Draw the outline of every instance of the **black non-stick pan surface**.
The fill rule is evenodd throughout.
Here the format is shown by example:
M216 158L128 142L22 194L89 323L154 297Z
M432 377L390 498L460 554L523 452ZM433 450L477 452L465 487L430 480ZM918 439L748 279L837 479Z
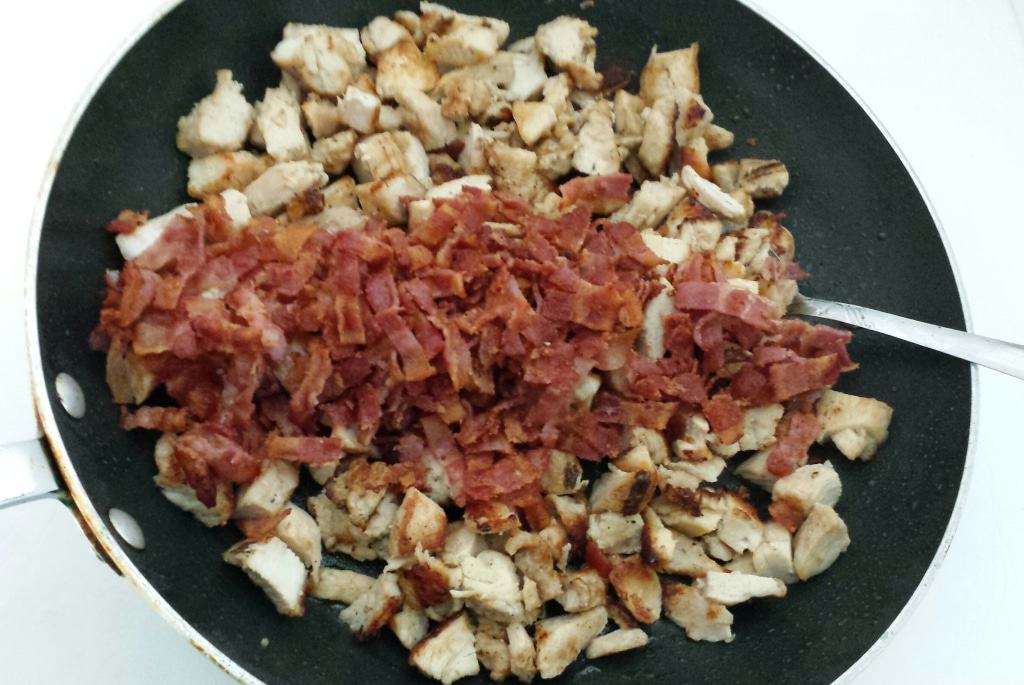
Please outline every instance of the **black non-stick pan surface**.
M118 507L136 516L146 536L145 551L123 550L148 582L205 638L252 675L268 683L399 683L425 680L406 665L406 652L391 634L359 645L337 618L338 607L310 599L304 619L283 619L244 574L220 561L220 553L240 537L232 526L210 531L161 497L153 484L153 434L122 432L104 380L104 359L86 346L100 307L104 269L121 265L112 237L100 228L124 207L164 211L183 202L187 160L174 146L176 120L211 89L215 68L231 68L253 101L280 78L268 56L288 20L358 27L410 4L361 0L185 0L150 29L113 69L84 112L62 157L44 217L38 256L37 313L43 375L67 458L96 512ZM512 24L512 40L530 34L537 25L563 13L579 14L598 27L599 65L640 70L653 44L666 51L699 40L703 93L718 122L737 133L733 156L778 157L791 169L791 185L773 208L787 213L801 265L813 276L803 291L961 329L965 322L955 279L937 227L909 172L868 115L828 71L793 41L750 9L726 0L600 1L584 10L577 1L505 2L452 3L463 11L500 17ZM585 683L826 683L840 676L872 646L900 613L937 554L954 507L965 463L971 416L971 373L966 363L866 332L858 332L850 351L863 368L842 378L838 389L883 399L896 409L889 442L871 463L850 463L831 449L819 448L841 473L845 492L837 508L849 526L853 544L828 573L791 588L785 600L764 600L736 609L733 644L693 643L665 620L651 627L652 643L644 650L594 662L578 661L558 680ZM53 379L61 370L73 374L83 387L89 410L81 421L68 417L55 402Z

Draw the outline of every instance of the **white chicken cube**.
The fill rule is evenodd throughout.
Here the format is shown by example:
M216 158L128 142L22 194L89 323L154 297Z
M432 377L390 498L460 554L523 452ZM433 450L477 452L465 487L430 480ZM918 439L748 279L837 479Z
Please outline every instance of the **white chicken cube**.
M532 637L527 632L522 624L512 624L507 627L507 635L509 651L510 670L522 683L530 683L536 675L536 651Z
M402 610L392 616L388 624L398 639L406 649L410 650L426 636L429 628L429 619L423 611L405 604Z
M408 29L398 22L383 16L377 16L366 25L360 32L360 38L367 55L374 60L379 54L389 49L399 42L406 41L413 42L413 38Z
M377 92L383 98L396 98L399 93L409 90L414 90L422 92L429 91L437 84L439 77L437 65L423 54L414 43L402 40L378 55L376 85Z
M318 140L312 147L311 156L312 161L321 164L325 172L332 175L341 174L348 166L352 159L357 136L356 131L346 130Z
M679 99L683 93L700 93L700 81L698 65L699 44L693 43L687 48L661 53L654 49L641 73L639 96L649 104L653 104L660 98Z
M266 463L261 472L252 482L238 489L234 518L239 519L263 518L275 514L285 507L298 484L299 470L295 464L284 460L275 460Z
M247 151L234 151L232 152L223 152L191 160L188 169L188 181L187 192L192 197L198 199L230 189L238 189L243 188L265 171L271 162L265 156L259 156Z
M594 639L586 649L586 655L588 659L594 659L643 647L647 645L649 639L646 633L637 627L632 629L618 629Z
M554 109L548 104L541 102L512 102L512 113L519 134L527 146L533 146L554 127L557 119Z
M496 140L485 147L485 157L493 172L496 190L512 193L527 201L538 202L546 196L550 189L550 183L538 172L538 154L530 150L515 148Z
M743 206L713 183L701 177L691 166L687 165L683 168L681 176L684 185L696 198L704 206L728 220L738 222L744 222L747 215Z
M248 204L248 200L244 193L234 189L228 189L220 192L220 197L223 203L224 210L230 220L232 231L236 233L244 228L251 221L252 217Z
M637 151L637 157L647 171L653 176L658 177L665 172L672 151L674 140L674 124L676 116L677 106L674 100L670 98L658 98L647 111L644 122L641 142Z
M354 74L365 69L365 53L356 30L324 26L290 23L285 26L283 38L272 51L271 58L277 66L288 72L302 83L307 89L322 95L341 95L352 80Z
M312 591L313 596L324 600L340 602L346 604L352 604L360 597L368 594L373 586L375 579L367 575L345 569L327 568L321 568L318 574L314 574L313 578Z
M578 87L589 90L600 89L602 82L602 76L594 70L596 55L596 41L597 29L582 19L568 16L561 16L537 28L535 39L538 50L560 69L568 73Z
M390 134L402 155L406 172L412 176L425 188L430 188L433 184L430 168L430 160L422 142L414 135L406 131L395 131Z
M741 451L752 450L758 450L774 443L776 427L784 412L784 407L780 404L773 404L760 407L751 408L745 411L743 419L743 432L738 444Z
M394 95L401 109L404 122L411 132L419 138L427 150L436 150L444 147L455 140L457 136L457 130L454 122L448 120L442 114L440 105L424 92L413 89L403 89Z
M607 101L600 101L590 107L586 113L584 122L577 135L577 141L572 162L573 168L586 175L606 175L618 172L621 165L621 161L615 139L611 104Z
M643 526L643 519L638 513L626 517L621 514L608 512L590 515L587 530L587 535L604 553L634 554L640 551Z
M444 511L439 505L415 488L409 488L395 517L395 525L391 527L388 549L389 559L396 559L410 555L420 546L426 551L443 548L446 533L447 521Z
M841 453L849 459L872 459L878 447L888 437L888 428L893 412L892 407L879 400L851 395L832 390L826 389L819 400L815 411L822 428L817 441L822 442L831 439Z
M340 614L341 620L361 639L375 635L385 626L402 605L402 597L396 574L389 572L384 572L375 580L369 591L359 596L346 608Z
M829 462L818 464L806 465L798 468L788 475L775 482L772 491L773 501L783 501L806 515L814 505L819 503L831 507L837 503L842 493L841 481L833 466Z
M577 614L570 614L542 620L536 625L536 663L540 676L545 679L553 678L561 674L605 627L608 617L607 610L602 606Z
M289 502L284 509L288 512L275 528L275 535L288 545L311 571L314 576L318 574L321 562L322 550L321 533L318 525L311 515L301 508Z
M341 123L358 132L364 134L372 133L377 127L381 109L381 102L377 95L366 91L356 86L349 86L339 104L339 118Z
M339 98L335 97L326 98L311 94L305 100L301 106L303 117L314 138L319 140L337 133L342 127L342 116Z
M466 187L479 189L488 193L491 189L491 177L487 175L479 175L468 175L451 180L436 186L427 191L426 198L431 200L436 199L451 199L457 197Z
M463 558L460 565L462 576L460 588L451 592L453 597L465 599L468 606L481 616L504 623L521 622L524 616L524 609L519 579L515 565L510 557L498 551L486 550L476 555Z
M232 71L223 69L216 72L216 84L212 93L198 102L189 114L178 120L177 148L195 158L205 157L220 152L237 151L243 146L253 122L253 108L242 95L243 85L233 80Z
M788 530L776 522L772 521L765 524L763 540L759 546L753 551L752 560L754 572L758 575L777 578L788 584L795 582L797 578L793 565L792 550L792 537Z
M770 450L762 449L750 457L742 463L735 469L734 473L748 481L757 485L766 490L771 491L775 483L779 478L768 470L767 463Z
M733 616L723 604L707 600L697 588L676 582L666 582L664 592L665 615L674 623L684 629L688 638L697 641L720 642L732 642L734 638L731 628L733 621Z
M674 540L674 546L671 560L662 568L662 572L699 578L712 571L722 571L720 565L708 555L702 542L671 530Z
M690 256L690 246L687 241L676 238L665 237L653 230L645 230L640 232L640 236L648 248L661 259L673 264L680 264Z
M311 148L302 124L302 113L299 103L292 92L283 87L267 88L263 100L256 104L255 125L263 145L269 155L279 162L301 160L307 158Z
M786 585L780 579L732 572L710 572L696 583L702 594L708 599L726 606L731 606L748 601L753 598L766 597L785 597L787 590Z
M250 210L253 216L273 215L278 213L295 197L311 188L322 188L329 179L321 164L302 161L278 163L271 167L245 188L243 192L248 199Z
M427 57L443 67L460 67L480 63L495 55L501 45L508 36L509 28L508 24L499 20L488 19L487 23L481 22L455 20L443 35L432 33L427 36L424 52Z
M609 218L613 221L624 221L632 224L639 230L657 228L664 220L668 214L685 196L685 189L670 180L664 179L659 181L644 181L639 189L633 196L628 204L618 210Z
M292 616L301 616L304 612L303 602L307 575L306 568L301 559L281 540L273 536L262 541L243 541L231 547L222 555L226 562L242 569L267 595L281 614Z
M850 540L847 527L832 507L818 503L813 506L793 538L793 562L796 575L802 580L806 580L827 570L849 546Z
M405 224L408 220L407 199L411 198L415 200L422 198L425 192L423 187L413 176L403 174L380 181L375 181L358 185L355 191L361 207L367 214L376 215L392 224Z
M606 602L607 597L605 581L594 568L584 568L567 573L564 580L564 590L556 599L566 612L575 613L586 611L598 606L603 606Z
M480 668L476 652L475 636L468 617L465 613L461 613L436 629L432 634L415 645L410 653L409 661L425 675L448 685L464 677L478 675Z
M640 354L649 359L660 359L665 355L664 335L664 319L676 309L672 297L672 286L667 286L650 300L645 304L642 330L638 339L638 350ZM652 233L642 232L641 237L648 235L657 235Z
M117 234L115 241L125 261L129 261L135 259L141 255L150 247L156 243L174 220L180 217L191 218L190 207L195 205L184 205L174 209L167 213L149 220L135 228L132 232Z
M733 495L723 498L722 517L717 530L718 538L736 552L741 553L755 549L761 544L764 534L764 527L758 516L757 511L748 503Z

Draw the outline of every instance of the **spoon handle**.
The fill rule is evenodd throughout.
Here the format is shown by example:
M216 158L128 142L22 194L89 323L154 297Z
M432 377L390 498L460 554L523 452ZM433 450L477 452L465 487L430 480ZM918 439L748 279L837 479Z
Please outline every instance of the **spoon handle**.
M827 319L878 332L990 368L1020 379L1024 379L1024 346L922 322L859 306L798 296L789 309L789 313Z

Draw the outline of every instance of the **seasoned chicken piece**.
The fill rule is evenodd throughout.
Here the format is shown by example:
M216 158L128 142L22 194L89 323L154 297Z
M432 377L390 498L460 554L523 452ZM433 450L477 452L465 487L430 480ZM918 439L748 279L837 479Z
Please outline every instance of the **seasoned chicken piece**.
M652 469L632 472L619 469L615 464L609 464L608 470L597 479L590 493L590 510L596 514L611 512L629 515L636 514L642 510L655 494L657 483L656 472ZM639 447L646 453L646 446Z
M606 101L598 101L586 111L585 121L579 131L572 163L575 169L586 175L604 175L618 172L621 162L615 140L611 104Z
M308 508L316 519L321 531L324 546L330 551L341 552L360 560L372 560L386 556L388 538L398 507L395 497L390 494L384 496L364 530L353 523L347 511L338 507L325 495L321 494L308 499Z
M338 110L339 122L362 134L371 133L377 129L382 108L380 99L375 94L354 86L349 86L346 90L343 98L339 99Z
M409 198L416 199L422 198L425 192L423 186L414 178L410 175L399 175L380 181L375 181L358 185L356 189L356 194L362 209L369 214L379 216L391 224L405 224L408 219L406 200Z
M588 659L595 659L606 656L644 647L649 641L647 634L639 628L619 629L595 638L587 648L586 655Z
M717 529L718 538L736 552L741 553L755 549L761 544L764 534L763 526L754 507L739 497L730 493L725 493L718 503L718 507L722 514L722 518Z
M703 135L704 140L710 150L722 150L730 148L734 144L735 137L732 132L716 124L709 124L705 129Z
M690 253L690 246L687 241L676 238L665 237L653 230L644 230L639 233L646 246L660 258L672 264L679 264L688 258Z
M412 648L408 662L415 666L425 675L448 685L464 677L479 674L479 663L477 658L474 634L468 616L464 613L460 613L437 628Z
M582 487L582 469L579 459L573 455L560 450L552 450L548 459L547 468L541 476L541 489L548 494L563 495L575 493Z
M347 168L353 157L354 149L357 138L356 132L352 130L345 130L317 141L312 147L311 157L313 161L321 164L326 173L333 175L341 174Z
M595 397L601 386L601 379L598 374L591 372L581 378L574 389L573 402L574 407L581 407L590 408Z
M333 208L342 207L356 209L355 181L351 176L343 176L322 189L325 208Z
M386 571L376 579L369 590L355 599L340 615L341 620L361 639L376 635L402 607L402 598L396 574Z
M283 38L271 53L271 58L277 66L294 76L305 88L322 95L342 95L354 76L366 68L365 54L357 30L316 25L290 23L285 26Z
M639 95L649 106L660 98L678 99L682 93L700 93L700 81L698 65L698 57L699 47L698 43L693 43L687 48L659 53L654 49L641 73Z
M505 680L510 674L510 656L505 625L486 619L479 619L475 636L477 657L480 663L489 673L492 680L498 682Z
M508 36L510 28L505 21L489 17L480 17L461 14L435 3L421 3L426 35L425 54L440 65L447 67L458 67L480 63L495 55Z
M846 525L832 507L819 503L814 505L793 538L793 563L796 574L801 580L806 580L827 570L849 546L850 540Z
M566 612L573 613L579 613L605 604L607 598L605 581L594 568L583 568L578 570L568 572L564 579L564 590L556 599Z
M670 463L667 468L685 472L694 477L698 483L712 483L717 481L720 475L725 468L725 461L720 457L708 455L705 459L698 461L693 461L681 455L679 459ZM686 444L676 441L677 445Z
M473 556L466 556L461 561L462 580L459 589L452 591L452 597L466 599L467 606L481 616L504 623L523 621L524 611L521 588L515 565L510 557L498 551L484 550Z
M518 133L527 146L533 146L554 127L557 119L554 109L548 104L541 102L513 102L512 111Z
M428 497L415 488L409 488L396 515L394 526L391 530L387 556L392 559L408 556L420 545L425 550L443 549L446 532L447 520L443 509Z
M568 73L578 87L588 90L598 90L602 85L602 76L595 69L597 29L582 19L568 16L561 16L537 28L535 36L537 48L544 55L558 68Z
M697 163L693 165L703 178L710 178L711 172L707 162L708 147L703 135L714 119L714 114L700 95L682 93L679 98L679 115L676 119L675 126L675 135L676 143L681 149L681 155L684 165L688 163L686 156L692 159Z
M318 214L305 218L304 222L320 227L332 234L337 232L361 228L367 222L367 216L358 210L348 207L325 207L323 211Z
M647 111L644 123L641 143L637 152L638 158L648 172L653 176L658 177L665 172L672 150L674 139L674 124L677 108L676 102L672 98L664 97L656 100Z
M368 594L373 586L375 578L349 570L333 568L321 568L318 574L314 574L311 592L313 596L324 600L340 602L346 604L352 604L360 597Z
M636 145L640 144L646 124L643 115L645 104L641 98L624 90L619 90L615 93L614 102L614 125L616 134L622 139L636 139ZM671 128L672 118L669 122Z
M590 515L587 536L592 541L605 553L628 554L637 554L641 548L641 537L643 526L643 519L638 513L626 517L621 514L608 512Z
M261 518L275 514L287 505L290 498L298 484L299 472L298 467L293 463L281 460L267 461L260 474L249 484L241 487L238 491L234 518L239 519Z
M745 221L745 210L739 203L711 182L699 176L692 167L687 166L683 168L681 177L684 185L697 199L704 206L728 220L735 221Z
M687 638L697 641L722 642L732 642L734 638L731 628L733 621L733 617L726 607L719 603L707 599L697 588L672 581L667 581L664 588L664 604L666 617L685 630Z
M509 653L510 670L522 683L530 683L536 675L536 652L533 640L522 625L517 623L507 626L507 637Z
M700 540L696 540L671 530L675 544L671 561L660 570L667 573L689 576L695 578L701 578L709 572L722 570L719 564L709 556Z
M242 95L243 85L233 80L232 71L223 69L216 72L216 84L212 93L199 101L188 115L178 120L177 148L194 158L206 157L215 153L237 151L243 146L253 121L253 108Z
M265 540L255 541L245 540L234 545L223 554L224 561L243 570L267 595L279 613L289 616L301 616L304 612L305 587L307 575L306 568L301 559L281 540L275 537L270 537Z
M661 613L662 599L661 586L656 572L642 561L639 556L630 556L614 564L608 578L619 599L635 619L642 623L650 624L657 620Z
M833 466L828 461L820 464L806 465L798 468L790 474L776 481L772 490L773 507L782 505L798 516L797 522L809 513L815 504L821 504L832 508L837 503L842 493L841 481Z
M171 434L164 434L157 440L154 455L158 473L153 479L163 495L174 505L193 515L207 527L219 526L225 524L231 516L234 504L234 489L230 484L217 481L214 506L207 506L199 500L194 489L186 483L186 477L173 458L175 436Z
M370 59L376 59L379 54L389 49L398 43L404 41L414 42L413 37L407 28L398 22L383 16L377 16L366 25L360 32L360 39L365 50Z
M341 112L340 101L337 97L321 97L311 93L300 106L307 126L313 134L314 139L327 138L340 130L343 124Z
M410 650L426 636L429 628L429 620L423 611L405 604L402 609L390 618L388 625L405 648Z
M763 542L753 551L752 562L754 572L758 575L777 578L788 584L796 582L797 578L793 565L792 552L792 536L784 527L773 521L765 524Z
M549 495L546 499L560 522L566 531L575 554L581 554L586 543L589 522L586 502L582 495L570 496L561 496Z
M403 89L394 95L401 108L404 122L411 132L419 138L427 150L434 150L442 148L455 140L457 136L456 125L443 117L440 105L422 91L411 89Z
M577 147L577 137L568 126L558 122L554 128L552 134L540 141L536 148L538 159L538 169L545 178L552 180L558 179L567 174L571 171L575 151Z
M454 571L428 553L418 549L412 557L399 560L392 559L389 563L388 569L401 567L399 582L406 603L419 608L429 609L452 603L451 587L459 583L459 570Z
M140 357L133 352L130 345L112 343L108 351L105 366L107 383L114 401L119 404L142 404L158 385L156 377L147 367Z
M597 607L585 612L544 619L538 623L535 630L536 642L536 664L541 677L545 679L554 678L562 673L604 628L607 623L608 613L604 607Z
M439 77L437 65L423 54L415 44L407 41L401 41L377 56L376 89L381 98L395 99L402 91L414 90L422 92L429 91L437 84Z
M314 578L319 572L321 561L321 533L315 520L304 510L289 502L284 509L288 512L277 525L274 531L275 535L289 546L310 570Z
M271 163L268 157L256 155L247 151L236 151L234 152L222 152L191 160L188 169L188 194L192 197L198 199L230 189L239 189L246 186L266 170Z
M652 463L657 464L667 463L669 457L668 444L663 433L657 430L639 426L631 426L625 435L626 447L631 450L640 445L645 446Z
M306 159L311 148L302 124L302 111L298 101L292 92L283 87L266 89L263 100L256 103L255 112L254 137L258 131L258 142L276 162L283 162Z
M543 58L536 49L535 45L531 43L529 51L521 53L515 52L508 53L513 69L513 77L504 87L504 94L506 99L511 102L525 101L533 98L539 94L548 78L545 72Z
M137 258L158 241L168 227L180 216L190 220L192 216L190 209L194 204L180 206L167 213L151 219L138 226L131 233L121 233L116 236L115 241L125 261L129 261Z
M697 503L696 507L692 506L692 502L685 506L663 493L654 499L651 505L666 526L691 537L699 537L716 530L722 518L722 514L714 508L703 505L703 495L698 493L693 501Z
M675 537L672 531L665 527L653 509L647 508L641 513L644 523L641 538L641 556L644 561L655 569L660 571L672 563L676 545Z
M721 541L716 533L711 533L702 537L701 541L709 556L720 562L731 562L736 556L736 551Z
M738 443L740 451L762 449L775 442L775 433L777 425L784 412L782 404L774 404L745 410L743 421L743 433Z
M786 585L778 579L738 573L710 572L695 583L707 599L727 606L731 606L745 602L753 598L770 596L775 597L784 597L786 593Z
M420 16L416 12L409 10L398 10L391 17L408 31L417 46L422 47L425 42L425 37Z
M512 508L500 501L491 501L489 502L477 502L466 508L464 512L464 520L474 531L484 534L498 534L518 530L520 526L518 515Z
M550 182L538 173L538 157L535 152L511 147L505 143L494 141L484 148L485 156L494 174L495 188L500 191L512 193L529 202L541 200L551 189Z
M690 166L703 178L711 180L712 175L711 169L708 161L708 157L709 149L703 137L697 135L680 147L679 160L682 166ZM749 215L753 210L753 206L751 202L748 207L744 204L745 209ZM740 199L734 196L734 199Z
M767 464L768 455L771 449L762 449L754 454L741 464L734 471L735 475L739 476L761 487L766 490L771 491L778 477L768 471Z
M555 560L556 554L550 547L542 536L521 532L511 537L506 544L506 551L513 556L516 568L525 576L536 582L538 595L543 602L554 598L564 592L559 573L555 568Z
M645 472L649 474L653 477L655 470L655 466L645 441L638 441L637 443L629 447L621 454L613 459L614 466L620 470L632 473L638 473Z
M712 171L715 183L728 193L740 188L755 199L764 199L777 197L781 195L789 183L789 172L785 165L777 160L766 160L745 158L740 160L733 160L713 166Z
M668 179L657 181L644 181L627 205L614 213L610 218L613 221L623 221L633 224L639 230L654 228L658 227L669 213L683 198L686 190Z
M385 180L394 176L410 173L411 169L407 168L407 160L398 142L397 134L393 132L373 134L363 139L354 146L353 155L353 169L358 180L362 183L378 180Z
M486 543L483 538L474 531L463 521L455 521L448 526L444 549L442 555L444 563L452 567L459 567L464 559L476 556L487 548Z
M321 164L302 161L278 163L272 166L244 189L244 193L248 199L250 210L253 216L272 215L279 213L295 197L312 188L316 189L324 187L329 179Z
M462 78L446 85L443 78L441 82L444 94L441 104L441 112L444 117L453 121L460 122L470 119L480 119L493 107L498 96L498 91L492 84L486 81L473 78Z
M887 438L889 425L893 412L892 407L876 399L860 397L826 389L819 400L815 411L822 428L817 441L821 443L830 438L839 451L850 459L872 459L879 445Z

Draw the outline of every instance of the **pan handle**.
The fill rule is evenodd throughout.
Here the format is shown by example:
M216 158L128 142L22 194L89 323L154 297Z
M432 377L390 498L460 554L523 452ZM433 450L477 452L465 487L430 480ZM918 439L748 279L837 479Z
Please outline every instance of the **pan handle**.
M54 497L61 494L62 490L55 475L50 456L47 452L42 439L36 439L0 446L0 509L47 497Z

